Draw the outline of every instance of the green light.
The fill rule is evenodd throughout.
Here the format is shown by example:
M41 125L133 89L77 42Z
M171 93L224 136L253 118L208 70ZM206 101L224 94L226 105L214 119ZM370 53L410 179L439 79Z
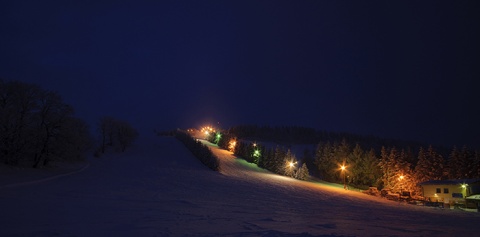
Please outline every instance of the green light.
M255 150L253 154L254 157L259 157L260 155L260 151L259 150Z
M217 132L215 138L214 142L217 144L218 144L221 138L221 133L219 132Z

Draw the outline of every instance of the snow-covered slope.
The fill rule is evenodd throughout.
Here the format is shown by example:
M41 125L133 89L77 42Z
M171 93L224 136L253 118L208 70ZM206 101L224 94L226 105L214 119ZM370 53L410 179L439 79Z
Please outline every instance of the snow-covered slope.
M275 175L233 157L228 151L211 148L221 159L221 173L214 172L206 168L187 151L179 141L169 137L160 137L149 140L143 140L142 144L124 154L92 160L89 168L75 174L35 184L0 189L0 236L440 236L467 235L472 236L480 231L480 226L476 225L480 220L480 214L413 206L382 200L336 187L309 183Z

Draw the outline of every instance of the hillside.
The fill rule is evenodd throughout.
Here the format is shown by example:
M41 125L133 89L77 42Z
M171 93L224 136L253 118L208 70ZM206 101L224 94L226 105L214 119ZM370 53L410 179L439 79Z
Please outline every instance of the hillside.
M123 154L92 160L89 168L81 172L56 179L25 186L0 188L0 222L2 226L0 236L373 236L434 236L473 235L480 231L480 226L472 224L480 221L480 214L412 206L375 198L351 191L346 191L337 187L304 182L272 174L234 157L228 152L211 147L213 152L221 159L220 174L206 168L178 141L171 137L145 139L133 149Z

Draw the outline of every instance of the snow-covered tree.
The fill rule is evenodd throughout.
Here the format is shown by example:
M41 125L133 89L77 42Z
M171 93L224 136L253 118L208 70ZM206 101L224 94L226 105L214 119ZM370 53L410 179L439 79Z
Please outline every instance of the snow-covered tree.
M435 151L432 146L429 146L426 155L427 160L429 160L431 164L429 171L430 176L430 180L440 180L444 178L445 161L442 156Z
M299 169L296 174L296 175L295 179L296 178L300 180L307 180L309 176L309 171L307 167L306 163L303 163L301 167Z
M417 164L415 167L415 176L419 183L420 182L424 182L432 179L431 173L430 171L432 164L432 163L427 157L423 148L424 147L421 147L418 153L418 159Z
M337 177L336 172L337 174L338 165L336 164L335 151L334 146L332 146L328 141L325 145L320 144L318 145L315 154L315 160L314 162L322 178L323 179L327 181L337 181Z
M449 174L449 179L458 179L465 178L466 176L467 171L467 167L466 167L468 164L465 158L466 156L461 154L464 153L459 151L458 150L455 146L449 156L449 167L450 165Z
M380 160L378 165L382 171L382 179L381 177L382 185L380 185L384 188L391 188L390 180L392 179L388 178L392 176L392 168L389 162L389 156L388 152L386 148L382 146L380 154Z
M349 183L353 183L356 184L361 183L360 179L363 179L364 174L366 170L364 159L364 152L361 148L359 144L358 145L357 143L352 152L349 156L349 160L351 161L350 166L350 174Z
M283 161L284 159L283 175L291 177L294 177L297 170L296 164L297 166L297 160L295 156L291 151L292 150L288 149L285 155Z
M282 174L284 173L285 165L285 156L286 152L285 151L282 147L278 146L277 146L274 153L272 163L272 167L271 171L272 171L278 174Z
M471 178L480 178L480 153L479 151L475 151L473 157L473 163L472 167L473 177Z

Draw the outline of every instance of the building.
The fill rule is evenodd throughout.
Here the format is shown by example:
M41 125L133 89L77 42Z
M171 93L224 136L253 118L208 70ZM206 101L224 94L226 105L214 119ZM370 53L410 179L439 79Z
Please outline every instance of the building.
M467 201L471 204L466 206L472 206L472 208L477 208L477 204L476 199L468 199L469 196L473 196L480 193L480 179L460 179L458 180L433 180L420 183L422 190L423 197L427 199L427 201L434 202L439 202L451 205L466 205Z

